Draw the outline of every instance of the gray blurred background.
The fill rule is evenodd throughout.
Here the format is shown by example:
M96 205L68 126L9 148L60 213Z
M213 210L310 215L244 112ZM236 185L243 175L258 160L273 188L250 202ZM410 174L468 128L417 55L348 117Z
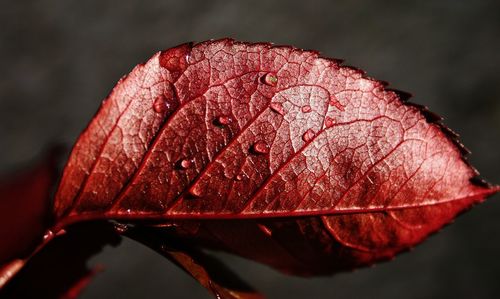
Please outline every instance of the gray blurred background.
M222 1L43 1L0 1L0 175L30 163L46 146L56 141L71 145L119 78L157 51L188 41L199 41L227 36L246 41L268 41L321 51L326 56L346 59L346 63L366 70L369 76L391 82L391 87L414 93L413 101L425 105L445 117L445 123L461 134L463 143L474 153L469 159L490 182L500 183L500 1L417 1L409 3L402 1ZM496 195L484 204L459 217L456 222L409 253L401 255L391 262L330 277L304 279L285 276L266 267L231 256L222 255L231 267L272 298L500 298L500 196ZM193 280L164 259L141 245L125 240L119 248L108 248L90 262L105 264L108 268L84 291L83 298L209 298L207 293Z

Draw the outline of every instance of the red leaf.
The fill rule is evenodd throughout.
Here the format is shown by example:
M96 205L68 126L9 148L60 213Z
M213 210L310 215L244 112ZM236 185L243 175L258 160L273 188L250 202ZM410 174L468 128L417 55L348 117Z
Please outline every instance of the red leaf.
M109 231L109 224L105 226L86 224L84 229L79 226L69 228L67 233L61 230L55 234L49 230L53 220L53 216L51 212L51 191L55 187L57 162L60 150L54 147L37 166L16 175L6 176L0 183L0 298L75 298L88 283L97 270L89 270L86 265L87 259L108 243L116 244L119 240L119 236L113 230ZM87 230L94 228L90 235Z
M207 245L238 253L294 274L321 274L372 263L415 245L450 221L458 214L498 190L477 179L478 173L462 158L466 151L451 132L440 124L438 118L424 107L407 103L408 94L385 88L383 83L363 76L362 71L340 65L338 61L319 57L317 53L289 47L242 43L226 39L193 45L186 44L157 54L120 80L74 147L55 198L55 210L60 226L87 219L155 220L177 226L179 235L204 241Z
M36 166L21 173L0 180L0 218L4 225L0 225L0 238L2 245L0 248L0 265L17 258L23 258L29 254L38 244L42 238L51 221L50 200L50 193L54 186L56 171L55 173L56 154L54 152Z
M57 155L58 150L54 149L36 166L14 175L6 176L0 180L0 218L2 222L0 226L0 288L10 280L24 265L26 261L40 243L43 243L44 234L51 224L52 219L50 194L55 184Z
M86 223L72 226L67 229L67 233L59 235L49 242L44 243L42 247L35 253L19 271L0 291L0 298L60 298L69 299L76 298L87 285L96 273L100 271L100 266L90 270L87 266L87 260L93 255L98 253L106 244L117 245L121 239L115 232L112 226L107 223Z

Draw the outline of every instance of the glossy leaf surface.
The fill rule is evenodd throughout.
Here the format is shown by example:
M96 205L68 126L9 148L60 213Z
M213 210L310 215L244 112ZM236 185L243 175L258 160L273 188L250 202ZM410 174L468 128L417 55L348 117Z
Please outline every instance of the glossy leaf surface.
M364 76L361 71L340 65L339 61L320 57L317 53L284 46L242 43L226 39L195 44L187 44L158 53L120 80L76 144L68 161L55 200L55 211L61 226L86 219L155 220L176 228L176 234L204 245L229 251L266 263L285 272L304 275L324 274L385 259L416 244L451 220L459 213L498 190L477 179L477 173L463 158L466 151L451 131L439 124L439 118L424 107L407 103L408 94L385 88L385 84Z

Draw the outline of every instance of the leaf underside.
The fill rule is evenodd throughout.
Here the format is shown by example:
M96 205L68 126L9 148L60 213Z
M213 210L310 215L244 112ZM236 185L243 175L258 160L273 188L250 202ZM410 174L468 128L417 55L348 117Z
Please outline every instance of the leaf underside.
M4 286L0 286L0 298L59 298L70 299L77 298L85 287L89 284L94 275L102 270L100 266L89 269L87 265L87 260L100 251L106 245L116 245L120 242L120 238L108 223L83 223L70 226L65 233L60 235L48 242L20 266L15 276Z
M237 299L239 298L252 299L264 298L243 281L234 273L222 263L212 256L208 255L198 248L180 240L175 235L167 234L168 230L156 227L156 228L136 226L132 228L126 228L123 232L124 235L151 248L168 259L181 268L195 279L216 298Z

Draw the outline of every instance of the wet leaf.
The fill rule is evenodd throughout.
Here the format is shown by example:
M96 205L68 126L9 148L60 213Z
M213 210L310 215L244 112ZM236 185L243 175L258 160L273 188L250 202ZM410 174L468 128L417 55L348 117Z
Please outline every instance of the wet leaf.
M308 275L332 272L390 258L398 252L415 245L450 221L458 214L499 189L477 179L478 173L465 160L466 148L458 142L455 134L441 124L439 119L425 107L409 103L407 93L386 88L384 83L365 77L362 71L340 65L338 61L320 57L316 52L300 50L292 47L242 43L225 39L197 44L186 44L157 54L120 81L76 144L65 170L55 201L55 212L62 223L98 218L128 221L149 219L165 223L175 222L179 235L264 262L289 273ZM159 98L165 108L157 109Z
M263 43L253 44L224 39L196 44L186 44L158 53L120 80L76 143L67 163L54 201L55 231L77 222L99 219L163 227L166 240L176 240L173 248L181 247L187 250L161 252L185 269L209 289L213 273L190 253L191 248L208 248L228 251L266 264L286 273L305 276L329 274L391 258L396 254L418 244L430 234L437 231L459 214L500 189L483 181L464 157L469 152L457 139L456 134L441 123L441 118L422 106L408 102L409 93L386 88L386 83L366 77L362 71L341 65L340 61L321 57L317 52ZM158 251L163 243L134 235L136 239Z

